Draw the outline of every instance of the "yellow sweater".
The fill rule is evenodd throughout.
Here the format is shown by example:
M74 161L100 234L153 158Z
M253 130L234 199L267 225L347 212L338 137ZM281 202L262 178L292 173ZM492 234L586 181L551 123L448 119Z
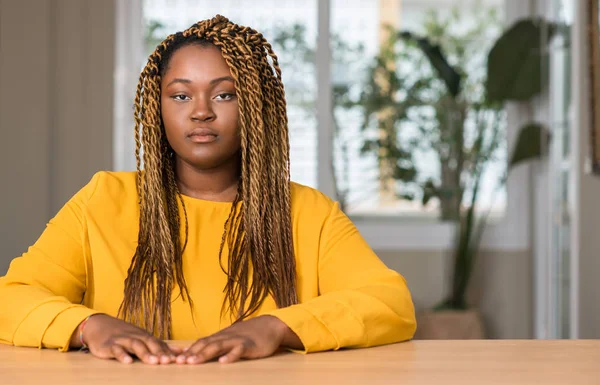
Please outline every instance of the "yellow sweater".
M25 254L13 260L6 276L0 278L0 342L21 346L56 348L67 350L71 335L81 321L91 314L100 312L115 316L123 298L124 280L137 244L139 211L134 173L98 172L60 211L49 223L40 238ZM292 221L300 304L278 310L270 296L255 315L269 314L277 317L289 326L300 338L307 352L353 347L366 347L411 339L416 329L414 309L410 293L402 276L386 267L372 251L351 222L334 202L316 190L292 182ZM226 277L218 262L218 251L225 222L231 208L231 203L206 201L184 196L189 224L189 240L183 256L184 275L194 304L193 316L187 302L177 298L178 290L174 290L174 302L172 306L172 339L194 340L214 333L230 324L228 316L220 317Z

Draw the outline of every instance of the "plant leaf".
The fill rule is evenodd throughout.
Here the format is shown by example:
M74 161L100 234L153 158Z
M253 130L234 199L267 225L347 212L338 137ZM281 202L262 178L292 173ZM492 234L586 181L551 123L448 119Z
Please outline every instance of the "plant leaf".
M398 34L398 37L402 39L415 42L425 55L442 80L443 80L450 94L455 98L460 93L462 76L449 64L441 50L440 45L432 44L430 40L425 37L419 37L407 31L403 31Z
M516 166L518 164L532 159L539 158L544 155L545 149L551 138L549 131L540 123L530 123L521 128L508 166L509 170Z
M426 206L430 199L438 195L438 192L436 187L434 183L431 179L428 179L424 185L422 187L423 192L422 201L422 206Z
M547 68L548 56L545 49L556 29L556 25L544 22L540 19L522 19L513 24L496 42L490 51L488 57L486 88L487 99L492 102L502 102L510 100L526 100L539 93L547 81L547 72L542 69Z
M417 172L416 168L412 165L406 166L397 165L395 166L393 175L394 179L399 180L406 182L411 182L415 180L417 173Z
M403 193L398 195L398 197L401 199L410 201L414 200L414 194L410 193Z

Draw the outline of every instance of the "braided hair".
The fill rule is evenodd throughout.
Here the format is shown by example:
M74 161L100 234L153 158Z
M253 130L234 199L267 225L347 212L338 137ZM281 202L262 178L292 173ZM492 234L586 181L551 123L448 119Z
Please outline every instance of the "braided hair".
M160 113L160 84L173 53L186 45L214 46L219 48L231 72L238 97L241 171L237 194L225 224L219 251L220 262L226 241L229 250L227 268L222 267L228 277L222 311L228 311L235 321L243 320L255 312L270 294L279 308L297 303L296 272L292 233L289 155L289 143L285 97L278 60L267 40L255 30L234 24L220 14L212 19L201 21L181 32L168 36L150 56L140 76L135 99L135 128L137 179L140 212L138 242L125 282L124 299L118 313L125 320L146 329L160 338L169 339L171 335L171 297L175 284L179 287L181 297L193 307L183 273L183 255L189 234L185 205L176 181L175 164ZM179 203L183 206L184 219L180 218ZM181 241L182 221L185 235Z

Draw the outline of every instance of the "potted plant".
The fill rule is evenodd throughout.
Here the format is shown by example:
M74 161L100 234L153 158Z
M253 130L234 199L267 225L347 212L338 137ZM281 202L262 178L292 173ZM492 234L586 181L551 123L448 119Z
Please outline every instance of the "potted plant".
M434 309L419 314L417 338L438 339L458 339L483 338L485 334L479 313L467 302L466 293L479 252L479 246L490 212L481 212L478 207L481 191L482 177L487 167L497 159L499 150L505 141L505 126L502 106L509 101L527 101L540 93L545 83L542 77L542 65L547 59L544 49L557 27L534 19L518 20L496 40L487 57L485 77L469 84L469 73L456 53L452 65L445 53L444 47L436 38L449 35L445 28L449 25L433 18L426 38L404 31L391 31L389 42L383 46L371 73L372 81L365 90L361 102L365 110L365 128L376 122L379 134L376 138L365 142L365 151L375 152L387 172L383 177L396 179L404 190L400 195L411 200L419 196L425 206L434 197L440 202L440 219L456 222L456 235L452 252L453 270L448 295ZM520 128L517 142L507 163L506 173L498 180L498 189L503 187L510 171L518 164L541 156L549 138L548 132L541 123L531 122ZM424 144L437 153L440 164L440 176L438 180L420 178L413 154ZM399 73L403 59L411 58L406 51L406 46L418 48L424 61L428 62L432 70L430 75L410 79ZM404 123L415 120L415 110L423 110L424 105L429 110L415 140L399 144L399 131ZM468 50L460 41L450 39L451 48L464 55ZM398 42L403 42L404 52L397 52ZM478 92L478 83L483 92Z

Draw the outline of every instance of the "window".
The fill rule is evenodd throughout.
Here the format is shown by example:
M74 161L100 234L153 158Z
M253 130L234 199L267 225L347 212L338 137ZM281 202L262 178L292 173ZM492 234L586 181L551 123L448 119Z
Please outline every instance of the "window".
M500 134L483 175L478 203L481 210L492 208L496 217L504 215L506 201L504 189L497 189L506 159L505 119L503 110L480 109L475 105L483 99L483 87L486 70L486 54L501 31L503 12L499 1L472 1L416 0L390 1L332 0L331 45L333 50L332 71L335 104L334 135L335 167L338 197L346 202L346 211L352 215L398 216L405 218L455 219L461 202L451 196L463 195L463 203L468 199L471 189L445 197L442 190L456 189L456 175L469 169L469 159L460 162L461 154L472 145L478 122L486 119L484 131L491 133L496 129ZM389 46L387 25L395 32L406 31L429 38L434 44L439 44L449 62L463 73L462 92L453 100L420 49L416 46L399 38L394 38L393 55L380 53ZM452 146L458 136L444 134L451 113L464 116L455 122L456 131L465 131L464 145ZM406 115L387 111L392 103L397 112L407 108ZM366 109L373 111L371 121L365 124ZM423 205L423 198L431 195L432 199ZM349 101L357 103L349 107L343 105ZM373 64L376 57L385 62ZM372 90L374 82L381 90Z

